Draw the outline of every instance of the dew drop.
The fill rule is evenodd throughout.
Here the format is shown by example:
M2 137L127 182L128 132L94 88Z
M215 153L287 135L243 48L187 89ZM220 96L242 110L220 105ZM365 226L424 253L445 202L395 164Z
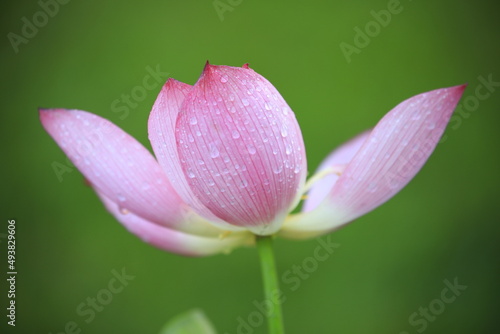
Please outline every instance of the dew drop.
M250 154L252 155L256 153L256 149L253 145L249 145L248 144L247 149L249 153Z
M290 144L287 144L285 148L285 151L286 155L290 155L292 152L292 148Z
M240 133L236 130L235 129L232 133L232 138L235 139L241 138L240 137Z
M297 174L301 171L301 167L300 164L296 164L294 169L294 173Z
M244 106L248 106L250 104L248 100L246 99L242 99L242 103Z
M226 83L228 80L228 76L226 75L222 75L220 79L221 84L222 83Z
M198 122L196 118L197 117L191 117L189 121L190 124L193 125L197 124Z
M283 170L283 166L281 165L276 166L273 170L273 172L276 174L280 174Z
M192 143L193 141L194 143L194 136L193 138L192 134L188 134L188 141Z
M118 201L123 202L127 201L126 200L126 197L125 196L121 194L117 194L117 197Z
M412 117L411 119L417 121L415 120L419 120L421 117L421 116L420 112L415 112Z
M129 214L129 210L128 210L125 208L119 208L120 213L125 215L128 214Z
M288 115L289 111L287 107L283 107L283 113L285 116Z
M375 182L371 182L368 186L367 188L368 192L373 193L377 190L377 184Z
M271 110L271 106L266 102L264 105L265 109L267 110Z
M436 125L434 122L428 122L426 125L426 126L428 130L432 130L435 129Z
M397 180L393 179L389 181L389 187L392 189L398 188L399 186L399 182Z
M209 179L207 182L208 186L214 186L215 184L214 180L213 179Z
M210 157L212 158L216 158L219 157L220 154L218 149L215 143L210 143L209 146Z
M192 179L195 178L195 174L193 173L192 169L189 168L187 171L187 176Z
M195 133L197 137L198 135L198 137L201 136L201 133L198 129Z
M228 99L230 100L228 101L234 101L235 99L234 95L230 94L232 95L229 95Z
M287 137L288 135L287 127L284 124L281 128L281 133L282 137Z
M204 165L205 163L203 160L199 159L198 162L199 165Z
M248 181L246 179L242 179L240 183L240 188L246 188L248 185Z

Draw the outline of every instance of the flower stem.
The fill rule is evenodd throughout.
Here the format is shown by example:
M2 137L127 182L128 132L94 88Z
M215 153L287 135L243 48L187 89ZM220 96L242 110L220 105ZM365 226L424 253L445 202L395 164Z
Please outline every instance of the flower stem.
M268 307L267 313L267 317L269 334L283 334L284 330L281 306L281 293L279 289L279 285L274 256L272 244L272 236L256 236L256 242L260 258L264 289L265 299L265 303Z

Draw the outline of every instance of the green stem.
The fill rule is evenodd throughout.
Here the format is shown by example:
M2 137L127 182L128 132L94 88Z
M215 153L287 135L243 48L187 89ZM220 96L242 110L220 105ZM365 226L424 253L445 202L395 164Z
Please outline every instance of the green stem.
M279 285L274 256L272 244L272 236L256 236L256 242L260 258L264 289L265 299L268 309L267 315L269 334L283 334L284 330L281 307L281 293L279 289Z

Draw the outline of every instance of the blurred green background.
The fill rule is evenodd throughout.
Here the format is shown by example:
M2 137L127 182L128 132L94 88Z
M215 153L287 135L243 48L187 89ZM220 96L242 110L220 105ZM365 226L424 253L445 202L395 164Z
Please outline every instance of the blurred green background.
M340 247L292 291L292 284L282 282L287 333L492 333L498 331L499 287L499 172L500 34L499 7L494 1L402 1L383 25L373 23L380 10L393 9L393 1L215 1L185 1L119 1L73 0L52 8L52 17L39 13L43 7L36 1L4 1L1 5L1 112L2 174L1 283L6 284L5 233L8 218L17 220L17 327L6 326L6 291L1 288L2 332L29 333L69 333L67 324L74 321L82 333L155 333L172 317L193 307L203 308L220 333L266 333L265 325L244 329L238 319L247 319L256 309L254 302L263 300L257 252L250 248L207 258L185 258L157 250L131 235L107 213L78 171L70 169L58 179L53 164L68 165L66 158L39 123L36 107L59 107L85 109L109 119L150 147L147 137L147 117L161 84L152 89L125 114L112 107L113 102L141 84L150 66L191 85L196 81L207 59L212 63L239 66L247 62L276 86L297 115L306 145L310 172L335 146L375 124L391 108L408 97L433 89L468 83L462 112L454 117L441 144L416 178L393 200L330 236ZM136 277L88 323L76 311L78 306L107 288L113 270L122 271ZM318 241L276 241L276 253L281 275L312 256ZM468 287L455 300L439 310L442 289L455 280ZM422 306L439 308L436 317L417 316L412 325L408 318ZM342 42L358 48L347 58L340 48ZM369 40L356 39L356 29L369 29ZM496 83L488 91L480 87L482 78ZM41 26L34 31L22 27L34 20ZM489 97L479 100L476 89Z

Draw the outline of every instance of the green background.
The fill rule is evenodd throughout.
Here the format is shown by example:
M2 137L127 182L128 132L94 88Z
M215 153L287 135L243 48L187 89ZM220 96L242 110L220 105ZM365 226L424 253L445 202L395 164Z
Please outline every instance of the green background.
M375 18L369 12L387 9L388 1L235 1L220 18L212 1L121 1L71 0L15 52L6 34L22 34L23 16L30 20L42 9L36 1L1 2L1 116L2 174L1 285L6 283L5 233L8 218L17 220L17 326L8 333L61 333L68 322L75 321L83 333L156 333L169 318L194 307L203 308L220 333L238 333L238 316L247 319L256 309L252 301L262 301L261 280L256 249L249 248L207 258L186 258L156 250L129 233L108 214L76 169L66 172L59 183L52 164L67 164L64 154L39 124L37 107L76 108L91 111L112 121L150 147L147 137L147 116L161 85L150 91L126 117L112 108L112 102L142 83L149 67L158 67L177 79L193 85L208 58L211 63L239 66L247 62L276 86L297 115L305 140L310 172L335 146L375 124L391 108L408 97L434 89L468 82L464 96L473 102L480 76L500 82L500 34L499 8L491 1L401 1L401 9L348 63L339 46L342 42L354 45L355 27L362 29ZM293 291L290 284L283 283L285 320L288 333L416 333L422 326L412 326L407 318L440 298L446 279L468 287L425 327L424 333L492 333L498 331L499 287L499 120L500 86L496 90L465 114L455 117L447 130L445 139L416 178L393 200L330 236L340 247ZM75 312L78 305L107 287L114 269L136 277L89 323ZM277 240L276 253L281 275L313 255L318 240L301 241ZM2 287L0 328L6 328L6 297ZM263 325L239 333L266 333Z

